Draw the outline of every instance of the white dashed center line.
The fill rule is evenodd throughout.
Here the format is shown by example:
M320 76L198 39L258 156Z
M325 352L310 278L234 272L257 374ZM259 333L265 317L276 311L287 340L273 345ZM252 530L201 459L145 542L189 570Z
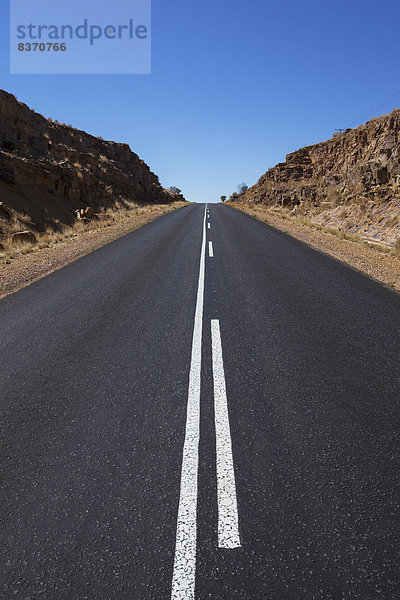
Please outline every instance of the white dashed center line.
M211 320L211 327L213 372L216 440L217 472L218 518L218 545L222 548L236 548L241 546L238 523L238 513L236 487L233 462L231 437L229 419L221 341L219 320Z
M202 339L204 292L205 264L206 229L206 209L203 220L203 232L200 261L196 308L195 313L189 381L185 439L184 443L181 476L180 496L178 512L175 553L171 596L171 600L194 600L195 592L197 529L198 466L198 460L200 425L200 402Z
M208 223L208 229L210 229L210 223Z
M207 205L203 217L203 229L196 305L193 332L188 394L186 424L181 473L180 493L177 522L175 551L172 583L171 600L195 600L197 537L198 474L199 466L200 416L202 341L205 277ZM219 320L211 320L212 361L213 369L216 446L217 495L218 503L218 544L220 548L233 549L241 546L239 533L237 500L228 409ZM214 257L212 241L208 241L209 257Z

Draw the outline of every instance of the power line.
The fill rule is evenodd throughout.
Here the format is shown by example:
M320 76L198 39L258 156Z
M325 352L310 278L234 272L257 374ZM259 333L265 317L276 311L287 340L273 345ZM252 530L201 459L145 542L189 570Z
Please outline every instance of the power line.
M355 124L360 124L366 117L370 116L370 114L374 112L386 104L390 101L399 96L400 96L400 90L394 94L378 105L372 108L366 113L359 118L352 122L349 126L349 128L353 128Z

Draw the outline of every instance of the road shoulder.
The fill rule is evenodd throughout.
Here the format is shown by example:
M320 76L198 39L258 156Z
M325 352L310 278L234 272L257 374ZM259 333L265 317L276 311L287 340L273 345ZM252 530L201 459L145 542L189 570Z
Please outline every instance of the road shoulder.
M10 258L6 256L0 259L0 299L36 281L78 259L107 244L183 206L182 202L172 205L145 207L138 212L134 212L124 220L116 222L103 228L85 231L66 238L47 247L33 249L27 253L16 254Z
M243 206L228 204L232 207L304 242L316 249L325 253L365 273L371 277L395 289L400 291L400 257L394 256L389 253L385 253L373 247L349 239L341 238L335 235L314 229L303 223L298 222L295 218L285 219L272 214L265 208Z

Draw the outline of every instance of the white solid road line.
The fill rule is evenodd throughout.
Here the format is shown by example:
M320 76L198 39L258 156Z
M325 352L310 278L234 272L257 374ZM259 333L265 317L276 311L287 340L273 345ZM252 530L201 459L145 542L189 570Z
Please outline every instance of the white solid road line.
M177 522L176 541L171 598L173 600L194 600L195 592L197 529L198 466L200 426L201 355L202 349L202 337L204 294L206 231L206 207L203 220L203 234L201 250L197 296L192 344L192 349L189 379L186 425L181 474L180 496Z
M217 473L218 517L218 545L222 548L236 548L241 546L239 533L237 499L232 452L232 447L226 391L219 320L211 320L211 327L213 372L216 439Z
M209 243L209 257L214 257L213 249L213 245L211 241Z

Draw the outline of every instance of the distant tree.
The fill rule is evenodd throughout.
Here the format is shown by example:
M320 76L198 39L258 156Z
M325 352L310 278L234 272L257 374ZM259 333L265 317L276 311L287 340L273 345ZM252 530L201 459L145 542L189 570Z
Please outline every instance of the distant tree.
M238 198L239 194L238 194L235 192L233 192L230 196L229 198L230 200L234 200Z
M171 192L177 195L179 195L183 192L180 189L174 186L171 186L169 189Z
M227 196L221 196L220 199L222 202L225 202L227 198Z
M237 188L239 195L245 193L249 188L249 186L245 183L244 182L239 185L238 186Z

